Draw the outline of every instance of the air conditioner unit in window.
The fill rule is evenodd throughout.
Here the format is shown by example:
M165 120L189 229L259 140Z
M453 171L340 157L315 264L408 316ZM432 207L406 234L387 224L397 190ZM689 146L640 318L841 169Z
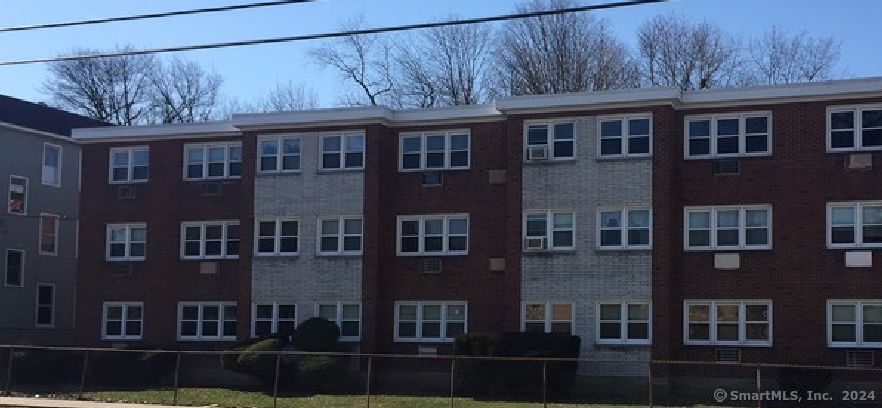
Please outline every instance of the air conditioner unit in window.
M422 186L427 187L441 186L443 183L443 177L441 172L427 172L422 174L421 181L422 179Z
M136 195L136 189L134 185L123 184L118 186L117 197L118 199L127 200L135 199Z
M731 158L727 159L722 159L714 161L713 168L714 174L721 175L736 175L740 173L740 164L738 159Z
M526 250L530 251L539 250L543 250L547 248L547 237L526 237L524 245Z
M868 153L862 153L860 154L850 154L846 162L846 168L852 170L871 169L873 160L872 155Z
M725 348L720 348L715 350L715 358L717 362L722 363L741 363L741 349Z
M538 161L547 160L549 155L548 154L548 146L533 146L528 148L528 160L533 161Z
M874 367L874 353L871 351L846 351L846 361L845 365L848 367L869 368Z
M442 263L441 258L424 258L420 260L420 273L442 273Z

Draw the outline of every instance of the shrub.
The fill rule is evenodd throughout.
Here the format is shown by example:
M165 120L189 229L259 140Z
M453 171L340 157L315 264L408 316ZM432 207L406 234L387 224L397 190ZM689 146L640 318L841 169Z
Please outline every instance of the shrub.
M260 354L264 352L280 351L286 344L284 340L279 338L267 338L247 342L233 349L242 353L227 353L222 355L222 364L224 368L237 372L254 376L260 380L265 384L273 384L275 377L275 368L276 356L273 354ZM284 367L285 372L289 372L291 367Z
M327 392L341 389L346 382L341 380L347 376L347 358L339 356L309 355L300 356L297 373L297 385L299 389L307 391L318 392Z
M295 348L300 351L311 352L328 352L336 350L340 333L336 324L322 318L311 318L301 323L295 330L293 337L293 343Z
M176 356L172 353L150 352L143 353L137 352L111 352L93 353L90 357L88 379L89 383L102 386L109 385L142 385L151 384L156 385L165 377L172 375L174 371Z

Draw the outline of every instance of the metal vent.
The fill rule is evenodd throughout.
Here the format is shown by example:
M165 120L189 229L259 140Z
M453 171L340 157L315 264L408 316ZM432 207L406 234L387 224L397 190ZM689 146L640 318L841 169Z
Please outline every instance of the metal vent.
M722 159L714 161L713 168L714 174L725 175L730 175L739 174L740 170L740 165L738 159Z
M720 348L715 350L715 357L717 362L722 363L741 363L741 349L725 348Z
M846 162L846 168L852 170L871 169L873 160L872 155L867 153L861 153L859 154L850 154Z
M846 351L846 366L850 367L869 368L874 366L874 353L871 351Z
M443 183L443 177L441 172L427 172L422 174L422 186L441 186Z
M117 197L118 199L127 200L135 199L136 195L136 189L134 185L123 184L118 186Z
M440 273L442 270L442 263L441 258L424 258L420 260L420 269L421 273Z
M203 182L201 185L201 194L204 196L216 196L221 194L221 188L222 184L219 182Z

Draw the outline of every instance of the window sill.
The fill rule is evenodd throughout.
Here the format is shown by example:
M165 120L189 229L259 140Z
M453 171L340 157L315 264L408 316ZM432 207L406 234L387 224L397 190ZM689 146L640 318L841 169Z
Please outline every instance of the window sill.
M328 174L349 173L363 173L365 169L363 168L347 168L343 169L317 169L315 174Z
M684 342L684 346L700 346L723 347L748 348L772 348L772 343L765 344L747 343L743 344L729 343L705 342L696 343L692 342Z
M877 147L867 147L845 148L835 148L827 147L826 153L835 154L840 154L869 153L878 152L882 151L882 146Z
M743 247L739 248L684 248L684 252L691 253L700 253L713 252L724 253L747 252L766 251L770 251L774 248L770 247L756 247L754 248Z
M608 253L631 252L651 252L653 247L636 247L632 248L626 247L596 247L595 250L598 253Z
M183 342L232 342L236 341L236 337L211 338L184 338L178 337L176 341Z
M140 262L145 262L147 258L127 259L118 258L116 259L105 259L106 262L113 264L129 263Z
M552 159L550 158L546 160L528 160L526 159L522 162L526 165L548 165L553 164L574 163L578 161L574 158L570 158Z
M146 184L150 181L148 180L130 180L128 181L109 181L110 186L111 185L127 185L142 184Z
M608 348L612 349L617 348L642 348L649 347L653 344L649 341L635 342L608 341L602 340L595 340L594 347L603 348Z
M263 253L256 253L253 255L254 259L261 259L284 258L295 258L299 257L300 253L273 253L269 254Z
M103 337L102 336L101 341L110 342L132 342L143 341L143 338L139 338L117 337Z
M315 257L320 258L360 258L364 255L360 252L358 253L319 253L315 254Z
M859 246L832 246L828 245L826 249L830 250L841 251L869 251L878 250L882 249L882 245L868 245L864 244Z
M181 261L196 261L211 262L216 261L235 260L239 260L239 256L234 256L236 257L215 257L207 258L209 257L201 258L180 258Z
M423 257L421 258L444 257L464 257L470 255L467 253L397 253L396 255L397 257L412 258L418 258Z
M773 156L771 152L765 153L734 154L714 155L688 156L684 156L684 160L689 161L714 160L733 159L767 158L771 158Z
M854 343L844 343L840 344L832 343L828 343L828 348L839 349L849 348L858 349L873 349L882 348L882 344L872 344L868 345L862 344L859 345Z
M400 343L414 343L437 344L451 344L455 341L452 339L413 339L399 338L395 338L393 342Z
M641 154L637 155L623 155L597 156L597 161L606 162L624 161L641 160L648 160L652 159L652 154Z
M256 178L266 178L282 176L294 176L299 175L303 172L300 170L287 170L283 171L258 171L254 174Z

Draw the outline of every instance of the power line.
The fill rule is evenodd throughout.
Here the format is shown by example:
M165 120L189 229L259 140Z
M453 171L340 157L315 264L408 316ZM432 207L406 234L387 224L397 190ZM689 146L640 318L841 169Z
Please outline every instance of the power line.
M41 29L70 27L75 26L101 24L115 22L140 20L176 16L228 11L256 8L283 5L297 3L313 2L318 0L286 0L282 1L270 1L217 7L182 10L138 15L114 17L68 22L39 24L10 27L0 27L0 33L6 32L25 31Z
M52 62L150 54L190 51L205 49L214 49L244 46L301 41L393 32L409 31L419 29L486 23L552 15L618 8L639 5L665 2L669 0L631 0L604 4L511 14L455 20L432 23L424 23L337 32L236 41L171 47L121 51L23 60L15 60L0 62L0 66L21 65Z

